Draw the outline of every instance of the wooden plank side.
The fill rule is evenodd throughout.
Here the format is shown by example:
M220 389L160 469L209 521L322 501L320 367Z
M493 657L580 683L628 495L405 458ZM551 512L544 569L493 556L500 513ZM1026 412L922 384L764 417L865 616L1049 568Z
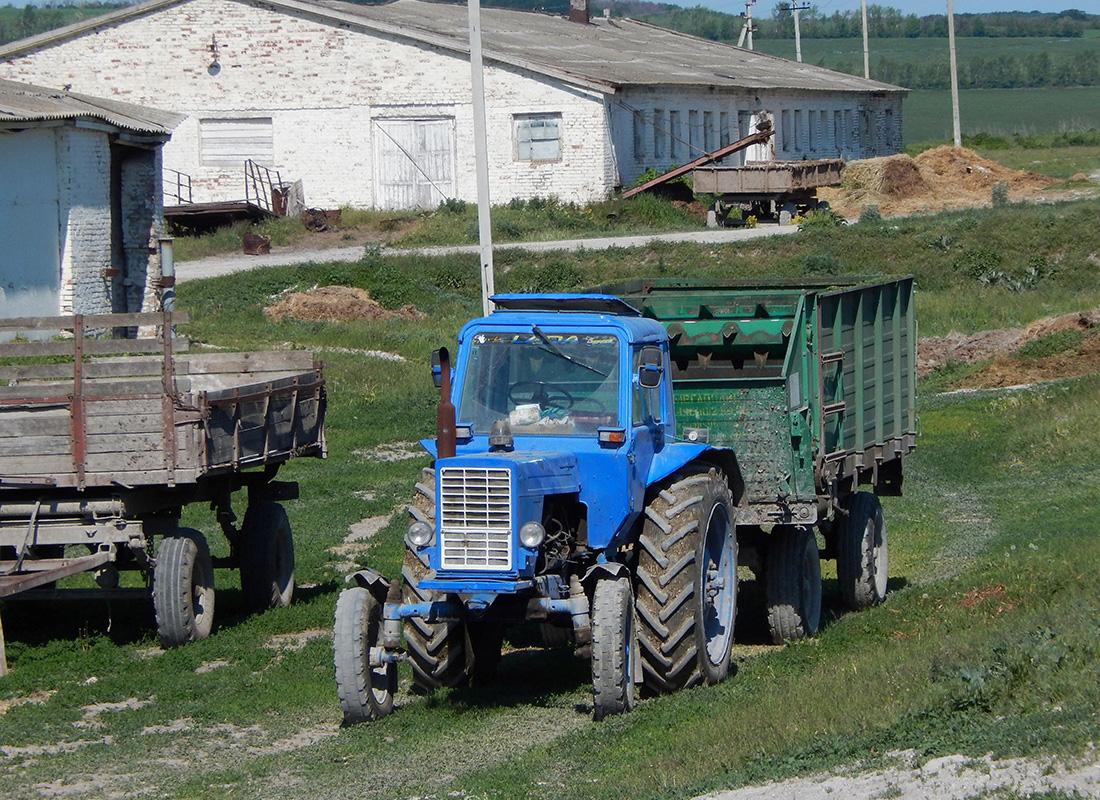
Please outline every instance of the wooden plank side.
M130 353L157 353L163 351L163 342L159 339L85 339L82 346L85 354L92 355ZM0 345L0 357L73 356L73 342L14 342ZM189 348L189 340L182 337L173 339L173 352L186 352Z
M125 378L121 379L82 379L82 395L88 398L97 397L161 394L163 390L163 381L158 378ZM36 382L4 387L0 390L0 400L28 400L40 398L55 398L68 396L72 391L72 382ZM191 382L189 376L176 377L174 385L177 393L191 392Z
M132 357L104 357L88 359L82 366L82 375L84 379L158 376L162 371L163 357L134 356ZM0 380L16 380L20 381L39 380L59 381L73 378L73 367L71 362L66 364L46 364L7 366L0 366ZM177 360L174 366L175 374L184 374L186 370L186 362L181 363Z
M85 315L82 320L85 329L160 325L164 319L162 312L147 312L145 313L117 313L97 315ZM56 317L29 317L0 319L0 330L11 331L52 330L73 330L75 323L74 316L58 316ZM171 321L173 325L180 325L189 323L189 312L180 311L171 313Z
M314 361L313 355L310 351L294 350L282 351L206 353L189 353L185 359L192 374L225 374L228 379L248 377L248 373L277 371L300 372L312 370Z

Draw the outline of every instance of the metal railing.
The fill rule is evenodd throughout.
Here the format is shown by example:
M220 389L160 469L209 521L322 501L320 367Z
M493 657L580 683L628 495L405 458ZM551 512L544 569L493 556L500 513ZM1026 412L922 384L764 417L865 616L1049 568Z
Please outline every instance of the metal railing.
M191 176L169 168L163 168L163 192L165 205L180 205L193 203Z

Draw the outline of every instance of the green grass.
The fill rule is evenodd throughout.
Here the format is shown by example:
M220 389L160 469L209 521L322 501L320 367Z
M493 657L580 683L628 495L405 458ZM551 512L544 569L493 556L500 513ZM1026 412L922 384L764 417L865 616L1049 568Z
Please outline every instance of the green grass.
M907 465L906 497L885 499L891 543L892 593L884 606L856 615L839 613L834 583L826 579L828 623L818 640L784 648L739 647L738 672L722 684L643 702L632 715L595 724L589 720L588 666L565 652L522 651L506 655L496 686L410 697L408 672L401 671L403 706L380 723L340 731L327 633L341 579L335 547L355 520L389 513L406 502L425 457L387 463L373 456L375 446L432 435L435 396L427 370L430 349L451 342L460 324L479 309L476 257L388 258L373 255L356 264L312 264L259 270L178 286L179 304L193 315L188 331L200 343L250 350L288 344L315 350L327 362L329 459L292 461L280 476L301 481L301 498L287 503L296 539L301 590L294 606L245 617L232 574L218 570L219 628L210 640L158 654L146 604L120 602L3 609L11 675L0 682L0 700L54 692L0 715L0 778L5 798L38 797L49 785L92 796L146 792L170 798L600 797L681 798L713 789L851 764L881 764L891 750L914 748L922 759L954 753L994 756L1077 753L1098 735L1100 699L1100 544L1089 523L1100 503L1100 378L1093 376L1026 391L921 396L919 449ZM564 254L503 252L497 262L499 289L566 288L642 275L721 277L805 274L805 263L918 275L920 332L972 331L1100 305L1094 260L1100 248L1097 201L967 212L809 232L731 247L655 245L635 250ZM261 308L283 292L329 282L362 286L391 307L413 302L429 315L422 322L268 323ZM980 284L952 265L979 246L1001 254L1001 269L1022 269L1033 255L1058 268L1027 292ZM357 559L393 576L398 571L403 523L400 512ZM218 541L210 512L193 507L186 518ZM407 361L391 361L339 349L395 352ZM301 644L272 637L304 633ZM125 703L97 712L90 705Z

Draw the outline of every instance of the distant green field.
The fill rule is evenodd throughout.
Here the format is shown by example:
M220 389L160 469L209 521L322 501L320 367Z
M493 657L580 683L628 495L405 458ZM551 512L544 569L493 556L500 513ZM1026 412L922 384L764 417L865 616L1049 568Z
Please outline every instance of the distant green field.
M960 116L963 135L970 135L983 132L1001 135L1046 133L1067 130L1086 130L1100 126L1100 87L1057 89L991 89L965 90L960 92ZM951 138L952 126L950 92L945 90L918 90L910 93L903 105L903 134L906 145Z
M1032 54L1044 52L1057 59L1100 49L1100 38L1088 37L1069 39L1041 37L1029 38L1001 38L974 37L957 39L957 53L960 64L970 58L1011 55L1022 58ZM948 44L946 39L920 38L871 39L869 45L872 75L874 79L875 58L885 58L897 61L924 62L931 60L948 61ZM835 68L842 62L846 62L862 74L862 39L803 39L802 41L803 62ZM755 39L753 49L791 59L795 57L795 40L779 40Z

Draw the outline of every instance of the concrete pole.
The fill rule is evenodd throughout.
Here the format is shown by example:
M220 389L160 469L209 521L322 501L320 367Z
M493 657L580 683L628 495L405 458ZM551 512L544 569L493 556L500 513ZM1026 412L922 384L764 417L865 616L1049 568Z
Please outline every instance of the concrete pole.
M862 31L863 43L864 69L864 75L865 79L870 79L869 64L868 24L867 17L867 7L866 0L861 0Z
M485 106L484 77L481 43L480 0L468 0L468 6L473 117L480 262L483 309L483 314L488 315L492 310L492 304L489 299L495 292L490 207L486 113Z
M747 39L747 44L749 51L753 50L753 29L751 13L751 8L755 1L756 0L752 0L746 3L746 17Z
M962 143L958 88L957 66L955 36L953 17L953 0L947 0L947 15L949 46L951 91L953 126L953 139L955 147L961 147Z
M800 7L797 1L793 6L793 11L794 29L796 41L796 61L800 63L802 62L802 56L800 34L800 26L799 13Z

